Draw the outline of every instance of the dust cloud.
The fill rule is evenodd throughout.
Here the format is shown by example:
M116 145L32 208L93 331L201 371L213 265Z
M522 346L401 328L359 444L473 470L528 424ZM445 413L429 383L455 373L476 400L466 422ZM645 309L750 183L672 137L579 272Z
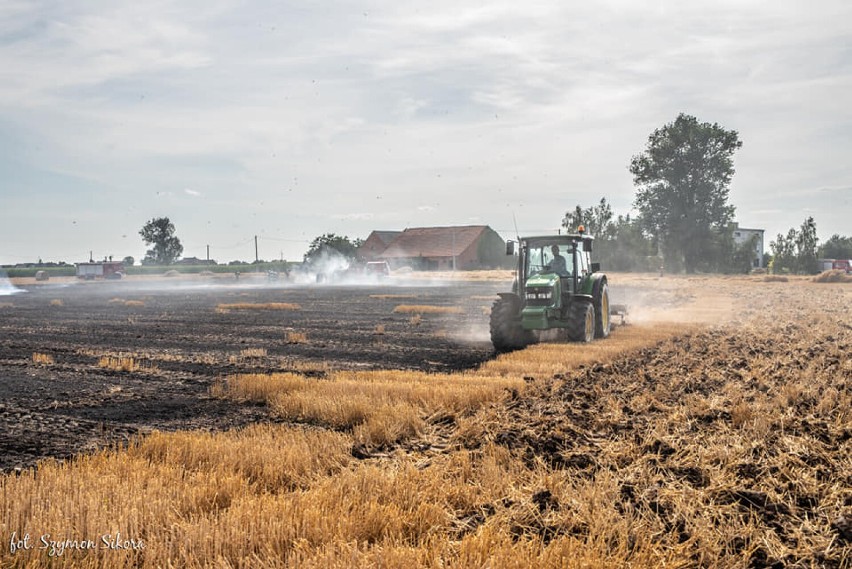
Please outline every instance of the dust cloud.
M489 327L487 323L464 323L457 327L447 336L454 341L463 344L491 343L491 340Z
M625 305L627 310L625 321L630 324L641 325L650 325L675 322L679 323L716 325L734 320L738 312L735 293L725 287L709 286L710 281L683 277L668 277L634 276L630 275L625 282L610 281L610 292L611 304ZM618 322L619 316L614 316L614 322Z

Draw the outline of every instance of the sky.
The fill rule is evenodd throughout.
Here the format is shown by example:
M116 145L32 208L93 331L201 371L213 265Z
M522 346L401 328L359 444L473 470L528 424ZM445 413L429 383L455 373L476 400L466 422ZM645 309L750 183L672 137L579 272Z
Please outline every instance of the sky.
M844 0L786 0L495 2L377 0L309 2L212 0L144 1L1 0L0 5L0 264L131 256L141 260L147 249L138 232L150 218L169 217L187 255L224 261L255 259L255 235L260 259L300 260L312 239L327 232L365 239L371 231L446 225L489 225L504 237L556 231L566 211L607 198L616 214L630 214L636 191L628 168L631 157L645 150L649 134L684 113L738 132L743 145L737 153L730 197L740 227L766 229L766 243L813 215L820 239L852 234L852 4Z

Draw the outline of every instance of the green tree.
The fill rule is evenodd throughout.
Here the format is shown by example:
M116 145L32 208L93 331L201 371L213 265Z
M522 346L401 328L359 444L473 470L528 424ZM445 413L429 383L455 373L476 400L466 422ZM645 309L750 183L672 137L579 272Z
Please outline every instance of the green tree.
M797 232L795 228L791 228L788 232L786 236L779 233L774 241L770 241L770 249L772 253L771 267L772 273L792 272L795 270L796 260L796 254L795 245Z
M667 268L684 268L689 274L707 266L706 259L719 259L728 226L734 216L734 207L728 203L730 181L734 173L733 155L742 145L737 132L725 129L715 123L701 123L694 117L681 113L675 121L656 130L650 135L644 152L632 158L629 168L638 189L634 205L638 209L645 229L661 243Z
M720 264L721 272L747 274L751 272L755 256L755 251L760 238L756 235L752 235L746 242L738 245L731 241L733 247L731 251L726 254L726 261Z
M596 238L596 240L608 240L613 236L614 226L612 222L613 216L612 208L604 196L597 205L584 209L578 204L573 211L566 212L561 225L571 233L576 232L579 226L583 225L586 232Z
M175 228L168 217L150 219L139 232L147 246L153 245L153 248L148 250L142 264L153 264L168 265L175 261L183 253L183 246L175 235Z
M583 224L588 234L595 237L593 257L607 269L623 271L637 271L653 270L658 268L649 266L649 258L655 254L654 244L645 236L640 221L631 218L629 214L625 216L620 215L613 220L614 213L606 198L602 198L597 205L584 209L580 204L565 214L562 221L562 226L571 233L576 232L578 226Z
M130 256L126 256L122 261L126 268L134 265L135 261L134 257Z
M814 219L809 216L803 223L798 233L796 243L799 271L808 274L814 274L819 272L819 264L817 255L818 241L816 226Z
M363 242L362 238L352 240L347 236L339 236L332 233L328 233L317 237L311 242L308 249L303 258L304 262L308 264L313 264L322 258L331 255L339 255L350 261L357 259L358 255L358 249Z
M633 219L629 214L624 216L619 215L613 225L613 237L605 250L606 258L602 262L613 270L622 271L654 271L658 269L659 265L654 242L648 238L644 231L641 220Z
M772 272L777 273L785 272L813 274L819 271L819 266L817 254L817 247L818 241L815 220L809 216L803 223L799 230L791 228L786 235L778 234L775 240L770 242L770 249L773 255L772 264Z
M834 234L824 243L819 247L818 254L819 258L836 259L852 259L852 237L841 236L838 234Z

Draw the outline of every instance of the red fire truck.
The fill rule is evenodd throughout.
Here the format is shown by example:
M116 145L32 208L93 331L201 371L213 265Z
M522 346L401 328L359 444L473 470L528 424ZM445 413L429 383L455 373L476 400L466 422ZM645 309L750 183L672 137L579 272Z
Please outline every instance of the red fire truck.
M87 280L93 280L97 278L110 279L121 279L124 275L125 268L122 261L105 261L101 262L94 262L76 263L76 277Z

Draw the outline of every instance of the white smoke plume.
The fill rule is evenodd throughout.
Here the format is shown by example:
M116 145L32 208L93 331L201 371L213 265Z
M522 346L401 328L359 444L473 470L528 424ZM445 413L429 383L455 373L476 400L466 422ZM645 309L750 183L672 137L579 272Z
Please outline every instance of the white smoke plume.
M13 285L8 277L6 272L0 269L0 296L7 296L20 293L25 291L18 288Z

